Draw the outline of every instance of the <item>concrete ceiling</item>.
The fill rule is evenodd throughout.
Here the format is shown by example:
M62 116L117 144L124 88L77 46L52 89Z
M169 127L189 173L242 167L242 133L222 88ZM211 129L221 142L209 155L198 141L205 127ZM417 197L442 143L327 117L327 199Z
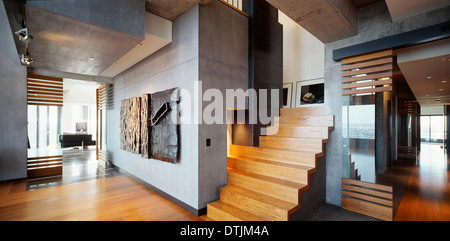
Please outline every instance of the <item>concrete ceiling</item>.
M104 27L92 24L27 5L25 5L27 24L31 34L34 38L30 45L30 53L35 58L35 63L33 67L78 74L98 76L110 66L118 59L137 45L142 39L138 37L120 32Z
M406 48L398 50L397 57L398 64L402 73L420 105L424 106L429 105L450 105L450 39L441 40L429 43Z
M117 60L106 70L100 76L112 78L116 76L149 56L156 52L160 49L172 42L172 22L168 20L162 18L150 13L146 12L146 22L145 39L137 45L130 51Z
M360 8L371 4L377 1L382 1L380 0L352 0L352 1L358 9L359 8Z
M358 13L357 8L351 0L304 0L300 1L286 0L266 0L280 10L317 38L324 43L328 43L352 36L358 33Z
M205 4L210 2L212 0L146 0L146 11L171 21L175 20L177 18L194 6L199 3Z
M390 12L393 21L399 20L416 15L424 13L450 5L450 0L385 0Z

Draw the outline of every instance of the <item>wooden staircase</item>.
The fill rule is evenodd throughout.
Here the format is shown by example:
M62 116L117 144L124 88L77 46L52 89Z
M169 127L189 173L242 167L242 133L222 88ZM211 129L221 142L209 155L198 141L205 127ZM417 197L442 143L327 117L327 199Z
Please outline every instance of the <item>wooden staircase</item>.
M280 127L269 127L267 136L260 136L260 147L252 147L231 145L228 160L228 185L220 189L220 201L214 202L207 205L207 215L203 220L220 221L260 221L264 220L283 221L290 221L290 215L300 208L300 199L301 193L309 188L309 175L316 171L317 159L323 156L323 146L328 140L329 131L334 128L334 116L325 116L323 106L318 107L309 107L285 109L281 109L281 117L276 117L275 121Z

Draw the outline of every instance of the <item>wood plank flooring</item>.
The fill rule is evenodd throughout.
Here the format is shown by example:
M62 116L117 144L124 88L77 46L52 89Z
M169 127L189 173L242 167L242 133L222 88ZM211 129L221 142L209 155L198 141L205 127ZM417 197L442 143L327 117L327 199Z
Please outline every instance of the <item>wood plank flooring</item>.
M419 165L415 167L409 180L403 197L398 208L394 221L450 221L450 161L439 145L427 144L422 145Z
M109 178L86 182L41 189L33 191L25 191L27 181L23 181L0 184L0 221L131 221L194 221L199 220L199 218L171 202L126 176L118 176Z

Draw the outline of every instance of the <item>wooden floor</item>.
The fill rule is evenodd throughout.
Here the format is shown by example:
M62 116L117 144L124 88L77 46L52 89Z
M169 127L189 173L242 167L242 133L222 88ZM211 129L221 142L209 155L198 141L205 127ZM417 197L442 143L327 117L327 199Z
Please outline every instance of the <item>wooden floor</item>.
M176 205L126 176L119 176L97 180L30 191L26 191L27 181L20 181L0 184L0 221L27 220L39 221L44 220L68 220L72 221L83 220L139 220L178 221L199 220L199 218ZM407 185L404 195L396 214L394 221L428 221L441 220L450 221L450 162L439 146L423 146L419 165L415 167Z
M199 220L196 216L176 205L126 176L120 176L74 184L66 185L30 191L25 191L26 185L26 181L0 184L0 221L6 221L116 221L194 221Z
M414 168L396 214L394 221L450 221L450 161L440 145L426 144L422 146L419 165Z

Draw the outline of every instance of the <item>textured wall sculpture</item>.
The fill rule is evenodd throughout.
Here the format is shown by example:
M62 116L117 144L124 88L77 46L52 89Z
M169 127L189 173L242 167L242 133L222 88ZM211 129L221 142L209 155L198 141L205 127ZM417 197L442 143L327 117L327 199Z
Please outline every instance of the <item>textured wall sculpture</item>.
M171 101L171 98L174 93L178 94L178 89L171 89L165 91L152 94L152 113L159 116L153 116L155 120L158 119L152 127L151 140L152 158L168 162L175 163L177 162L178 150L178 125L171 120L170 111L177 111L173 109L177 107L176 103ZM164 105L166 102L169 108L168 112L162 113L158 113Z
M152 158L151 157L151 95L149 94L144 94L141 98L141 129L142 151L142 157L148 159Z
M149 159L151 158L172 163L177 163L178 153L178 127L177 123L173 122L170 114L172 110L178 112L176 102L171 100L174 93L178 100L178 90L177 88L152 94L145 94L140 97L136 97L129 99L122 100L120 114L120 149L136 154L141 154L143 158Z
M121 107L121 149L128 151L135 154L141 154L141 112L140 108L141 104L141 97L135 97L127 100L122 100Z

